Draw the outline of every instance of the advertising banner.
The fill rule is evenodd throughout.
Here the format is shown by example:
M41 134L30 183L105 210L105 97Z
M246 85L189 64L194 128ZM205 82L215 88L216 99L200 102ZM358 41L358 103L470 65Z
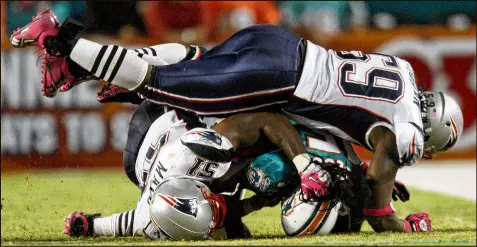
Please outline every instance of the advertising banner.
M69 93L59 93L53 98L43 97L41 91L40 62L36 66L37 56L32 54L34 50L19 50L13 49L1 53L1 159L2 169L35 167L40 168L79 167L104 166L122 166L122 151L125 145L129 121L134 109L134 105L122 104L101 104L95 99L100 87L100 83L85 83L74 88Z

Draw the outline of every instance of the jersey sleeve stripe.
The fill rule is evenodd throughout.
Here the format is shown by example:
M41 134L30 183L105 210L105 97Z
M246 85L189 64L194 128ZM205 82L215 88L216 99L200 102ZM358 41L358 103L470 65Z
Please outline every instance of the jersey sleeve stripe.
M131 213L131 219L128 232L129 234L127 235L132 236L133 236L134 220L135 214L135 210L132 210Z
M122 223L122 219L123 215L122 212L119 216L117 224L118 226L118 230L119 236L123 236Z
M123 228L124 230L124 234L125 234L129 231L127 231L129 216L130 212L126 212L125 215L124 220L124 224Z

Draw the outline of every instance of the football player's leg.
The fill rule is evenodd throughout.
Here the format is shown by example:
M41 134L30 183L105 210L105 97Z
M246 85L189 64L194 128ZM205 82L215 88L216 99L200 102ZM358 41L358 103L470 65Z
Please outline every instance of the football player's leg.
M133 51L137 53L135 54L150 64L155 66L172 64L184 61L194 60L201 56L207 52L205 48L197 46L191 46L174 43L167 43L153 46L135 49ZM116 102L121 103L125 103L140 104L143 100L136 92L108 83L102 87L101 91L97 95L97 100L102 103ZM60 87L60 91L64 92L69 90L73 87L84 81L85 80L72 83L65 83ZM74 64L75 68L79 68L82 71L86 71L78 65L70 60L70 62Z
M134 49L138 56L152 65L157 66L173 64L178 63L183 61L194 60L206 53L206 49L202 47L185 45L177 43L168 43L164 44L161 44L149 47Z
M191 46L174 43L167 43L153 46L135 49L133 50L136 54L136 55L144 60L148 63L155 66L172 64L184 61L196 59L206 53L206 49L198 46ZM102 103L116 102L138 104L144 100L135 92L119 86L109 83L104 85L97 95L97 100ZM79 76L87 74L91 77L91 73L85 70L68 58L68 64L70 65L72 74ZM71 81L62 85L59 90L64 92L85 81L86 80L77 80L75 81ZM83 74L74 73L78 71Z
M211 50L204 56L196 60L172 65L152 67L146 62L120 46L104 46L81 38L74 44L66 42L58 48L64 54L70 54L70 58L82 67L101 79L131 90L139 90L145 98L158 103L165 104L205 114L227 113L252 109L264 106L286 102L291 96L298 80L298 73L302 58L303 43L300 37L275 26L263 25L242 30L219 46Z
M68 55L71 60L93 75L97 78L128 89L132 89L131 85L140 83L145 79L152 66L142 59L134 52L126 49L120 46L112 45L103 45L81 38L77 40L63 40L52 37L47 39L46 45L47 49L60 51L61 55Z
M165 236L158 229L151 221L148 202L149 196L143 194L140 199L135 209L120 213L116 213L109 216L99 217L101 214L88 215L78 211L71 213L65 220L66 224L65 225L64 233L72 237L83 236L113 236L117 237L126 236L144 236L156 240Z
M46 42L48 48L56 50L60 50L62 54L69 55L69 59L85 70L91 75L102 80L109 82L118 86L132 90L138 85L142 84L145 78L150 78L151 65L162 66L196 58L206 50L195 46L187 46L175 43L158 45L150 47L133 50L128 50L123 47L114 45L103 45L84 39L80 39L76 41L60 40L53 38ZM71 85L65 85L61 91L66 91L70 89Z
M148 63L155 66L167 65L177 63L181 61L194 59L198 57L203 50L204 49L196 46L186 46L181 44L175 43L169 43L167 44L163 44L157 45L150 47L139 48L133 50L137 56L141 58ZM77 78L88 76L93 76L93 73L84 69L70 58L66 58L67 68L72 75ZM74 81L69 81L61 86L59 90L64 92L69 90L83 81L76 80ZM98 75L93 77L98 78Z
M118 213L105 217L100 217L100 214L86 214L80 211L73 212L66 217L65 222L64 234L66 234L72 237L87 236L133 236L133 225L136 214L136 209L122 213Z
M146 80L145 90L138 91L142 96L151 101L193 111L203 115L238 112L281 103L287 102L294 92L297 81L299 68L302 59L300 51L304 49L300 37L274 26L266 25L261 25L250 28L246 28L237 33L220 45L211 49L202 57L196 60L167 66L159 66L153 68L150 82Z

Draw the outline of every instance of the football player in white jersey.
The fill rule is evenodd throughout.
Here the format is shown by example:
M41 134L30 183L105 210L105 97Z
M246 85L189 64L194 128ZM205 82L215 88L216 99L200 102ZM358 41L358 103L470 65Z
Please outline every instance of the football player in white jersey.
M220 135L202 128L195 128L187 133L187 130L196 126L207 126L203 123L215 124L218 120L205 118L203 122L196 119L179 110L166 110L144 101L138 108L130 124L131 131L127 143L135 143L140 146L127 145L131 154L125 155L125 161L129 160L128 156L138 157L131 170L131 164L124 164L130 179L141 189L143 194L135 210L100 218L95 215L86 215L80 212L74 212L67 219L66 233L71 236L90 236L94 235L121 236L144 235L153 238L165 236L151 222L149 212L151 197L158 185L165 179L184 175L198 179L208 184L215 194L229 188L233 190L238 181L246 188L255 191L258 195L240 202L227 197L227 219L225 229L228 238L247 237L247 231L240 218L265 206L275 206L281 198L286 197L300 184L297 170L293 167L293 163L288 161L284 152L265 154L253 159L263 152L274 150L275 146L253 144L249 150L239 149L234 153L233 159L241 158L241 164L231 164L223 161L228 145L220 148L204 146L203 140L219 140ZM291 127L287 119L276 114L264 113L240 114L229 118L214 126L218 133L222 132L229 137L217 143L227 144L229 140L245 140L256 139L257 130L264 126L265 132L276 144L279 139L284 140L288 137L293 137L293 133L287 134L276 134L286 132ZM362 177L359 165L360 161L355 154L349 143L324 132L314 133L302 127L297 127L301 139L305 145L308 152L322 158L320 164L331 161L333 166L339 165L351 170L358 170L358 180ZM356 197L339 200L353 210L349 214L350 219L346 218L334 227L337 218L336 214L320 219L331 223L326 224L314 224L314 230L303 234L325 234L331 231L359 231L362 220L362 205L358 203L365 198L362 193L366 189L359 187L361 183L352 183L346 187L339 187L339 190L344 192L352 190ZM302 217L296 213L286 216L287 222L293 222L307 229L307 221L297 221L294 217ZM134 126L138 122L143 122L142 126L147 126L148 130L144 135ZM330 187L327 196L333 198L338 194L346 193L331 192L336 189ZM192 153L202 153L201 157L191 153L190 150L196 150ZM190 144L202 144L199 149ZM137 156L133 155L134 149L138 149ZM331 212L333 207L329 206L326 211ZM280 144L287 150L287 144ZM181 196L173 193L172 197ZM140 144L135 140L143 140ZM394 191L393 195L401 192ZM231 159L226 156L225 161ZM159 116L154 116L156 111ZM350 226L347 222L353 222ZM353 184L358 185L351 188Z
M310 133L297 135L297 132L284 115L269 113L238 114L227 118L214 126L215 130L200 128L187 129L191 123L180 118L180 111L172 110L164 113L151 124L139 150L135 166L135 175L142 193L136 209L106 217L98 217L99 215L86 215L80 212L73 212L66 220L65 233L71 236L135 236L142 235L153 239L172 238L177 239L177 235L173 235L164 225L163 221L154 220L151 210L156 189L166 180L179 177L188 177L205 183L211 190L210 203L217 203L218 207L213 229L221 227L225 217L225 230L227 238L248 237L249 233L240 218L265 206L274 206L284 197L289 195L295 190L303 191L297 171L292 162L286 162L282 160L303 152L303 143L312 138ZM256 157L258 153L281 147L283 152L275 162L268 162L269 156L261 156L249 167L250 158L236 164L232 163L232 159L240 157L232 154L232 150L237 151L240 145L253 147L254 153L242 150L250 157ZM222 195L213 195L228 189L236 190L241 182L245 188L255 191L257 195L242 201L237 201L238 197L225 199L226 205ZM183 193L171 191L167 198L177 203L171 205L186 218L190 214L197 215L196 211L190 213ZM318 176L312 177L319 182L318 177L327 176L340 176L350 181L350 175L333 163L338 168L330 170L312 166L308 170L317 171ZM256 145L262 132L277 146ZM320 142L333 144L336 140L328 134L328 140L315 140L309 148L319 148ZM346 191L351 190L352 183L348 182L346 188L338 187ZM351 162L346 161L342 165L352 166ZM187 239L194 236L180 235ZM325 150L329 147L325 144L321 144ZM337 188L339 181L332 184ZM316 182L311 179L308 185ZM334 157L338 154L335 147ZM330 187L326 190L331 191L335 189ZM322 164L324 159L319 162L314 164ZM265 176L261 179L256 177Z
M136 209L106 217L97 217L97 215L85 215L80 212L73 212L66 220L65 233L71 236L90 236L94 235L113 236L123 236L144 235L153 239L163 238L171 235L158 230L161 222L156 223L151 219L150 210L154 192L159 185L166 179L177 177L189 177L200 181L208 185L215 193L222 192L229 185L235 185L229 178L240 172L248 163L232 164L233 151L237 151L239 146L249 146L254 145L255 150L261 149L255 144L260 140L261 132L265 134L272 143L281 148L286 157L291 158L307 152L300 137L295 129L284 115L272 113L261 113L239 114L229 117L214 125L213 129L195 128L188 130L191 123L180 118L177 110L170 110L163 114L153 122L144 138L135 163L135 175L142 193L138 203ZM240 237L244 230L241 221L233 218L239 218L266 205L271 206L267 196L260 196L246 200L239 205L226 206L242 213L235 216L228 216L231 226L226 227L227 237ZM290 179L281 179L273 183L280 183L282 187L290 188L289 192L297 188L312 188L314 184L323 182L317 177L330 176L325 170L317 169L311 169L315 172L308 172L310 178L300 186L300 180L296 168L294 173L287 171L291 168L284 167L283 173ZM225 216L223 198L213 195L213 200L218 202L218 212L222 212L215 219L217 227L222 226L221 222ZM273 197L274 204L278 203L280 198ZM263 186L258 186L257 191L263 191Z
M262 132L276 145L281 148L290 159L306 152L300 137L285 115L269 113L238 114L227 118L213 127L217 132L211 129L197 128L189 129L188 122L181 119L176 110L170 110L161 115L149 128L139 151L135 166L135 175L139 186L142 190L142 194L135 210L107 217L95 218L88 227L87 222L79 229L74 223L88 218L77 212L71 214L67 220L66 232L70 235L98 235L121 236L144 235L154 239L164 236L152 222L149 213L152 193L163 180L174 177L185 176L196 179L211 186L212 182L221 178L230 170L239 169L231 166L232 162L232 153L242 145L251 145L257 142ZM321 171L308 172L309 177L317 178ZM317 181L309 180L303 183L311 189L313 183L321 183ZM218 133L223 131L223 135ZM299 181L296 186L300 185Z
M69 31L67 25L62 29L53 12L48 10L36 16L30 24L14 32L11 38L12 44L16 47L35 45L43 49L45 55L43 63L44 70L42 82L45 96L53 97L60 88L64 91L79 83L79 79L85 76L93 76L125 89L136 92L150 101L191 111L201 115L217 115L252 110L273 105L279 107L297 122L313 129L325 129L336 135L360 145L374 152L367 174L367 183L371 191L371 198L365 202L365 213L372 228L377 231L395 231L408 232L425 230L418 227L414 228L404 220L398 219L389 203L396 174L399 168L417 162L423 155L429 157L436 153L445 151L454 146L462 132L463 126L462 112L456 101L443 92L421 92L417 87L412 69L408 62L393 56L381 54L366 54L358 51L346 52L327 50L284 29L271 25L256 25L243 29L196 59L167 65L153 66L133 52L116 45L102 45L76 36L77 32ZM300 172L309 162L309 155L303 154L302 158L296 157ZM184 46L175 54L179 61L194 49ZM423 212L415 216L427 221L430 217Z

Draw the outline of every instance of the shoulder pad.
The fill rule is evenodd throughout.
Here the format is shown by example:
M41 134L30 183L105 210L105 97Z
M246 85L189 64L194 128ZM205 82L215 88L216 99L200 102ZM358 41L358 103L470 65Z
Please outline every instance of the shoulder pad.
M210 129L199 128L195 128L182 135L181 140L182 144L186 146L196 154L211 161L222 162L230 162L232 159L233 146L227 138Z
M395 130L397 148L399 153L400 161L400 166L409 166L417 162L422 157L423 151L424 139L423 130L416 125L412 123L408 122L398 122L394 124Z

